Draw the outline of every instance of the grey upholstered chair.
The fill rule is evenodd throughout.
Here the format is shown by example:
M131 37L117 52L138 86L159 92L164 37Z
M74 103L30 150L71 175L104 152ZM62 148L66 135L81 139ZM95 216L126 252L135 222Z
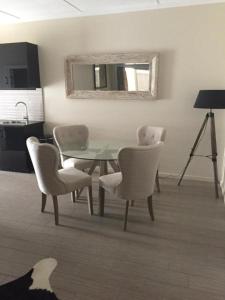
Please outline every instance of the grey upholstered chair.
M165 142L166 135L166 131L164 128L160 127L155 127L147 125L145 125L138 128L136 133L137 137L137 144L143 146L152 145L158 142ZM160 192L160 188L158 171L157 169L156 180L157 191Z
M79 146L77 147L87 146L88 141L89 133L88 127L84 125L70 125L66 126L59 126L54 128L53 131L54 138L57 145L61 153L62 151L74 149L74 147ZM84 170L92 167L93 163L92 161L88 160L79 159L66 157L61 154L60 156L61 158L61 163L63 168L68 168L72 167L76 168L80 170Z
M111 174L102 176L99 179L100 212L101 215L103 215L105 192L105 190L126 201L126 207L124 223L124 232L126 229L129 204L130 201L147 200L149 212L152 220L154 220L152 201L152 197L154 190L155 179L159 161L160 153L163 143L160 142L151 146L141 146L122 148L119 153L118 160L121 172Z
M77 189L88 187L88 200L89 212L92 216L93 212L92 193L92 182L91 177L87 174L81 171L74 168L70 168L58 170L59 160L59 154L57 148L53 145L45 143L39 143L38 139L34 137L27 138L27 147L32 161L38 184L39 188L42 193L42 206L41 210L43 213L45 208L47 197L47 195L51 195L53 199L54 210L55 218L55 224L58 225L58 200L56 196L74 192Z

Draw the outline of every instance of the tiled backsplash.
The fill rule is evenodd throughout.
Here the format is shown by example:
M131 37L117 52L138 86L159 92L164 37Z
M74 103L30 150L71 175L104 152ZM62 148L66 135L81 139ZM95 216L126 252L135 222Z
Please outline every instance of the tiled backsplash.
M28 108L29 119L33 121L40 121L44 120L43 102L43 98L42 89L41 88L34 90L0 90L0 120L22 120L25 115L25 107L22 105L18 105L16 108L15 105L18 101L22 101L26 103Z

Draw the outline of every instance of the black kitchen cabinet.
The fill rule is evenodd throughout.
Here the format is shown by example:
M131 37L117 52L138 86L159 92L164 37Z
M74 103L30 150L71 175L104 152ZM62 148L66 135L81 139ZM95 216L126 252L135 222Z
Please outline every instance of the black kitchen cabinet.
M33 89L40 88L40 77L39 70L38 53L38 49L37 45L25 42L19 43L12 43L0 44L0 90L17 89Z
M30 122L30 124L25 125L3 125L5 124L0 125L0 170L20 172L33 172L33 166L31 162L30 157L26 145L26 139L31 136L34 136L38 138L43 138L43 122Z

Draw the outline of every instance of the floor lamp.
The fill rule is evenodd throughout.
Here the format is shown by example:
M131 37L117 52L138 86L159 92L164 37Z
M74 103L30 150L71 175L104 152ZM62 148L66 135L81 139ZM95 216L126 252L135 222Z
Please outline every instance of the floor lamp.
M205 157L211 158L213 165L214 176L215 194L216 198L220 197L219 196L218 186L219 182L218 180L217 157L217 151L216 136L215 121L214 114L211 109L225 109L225 90L200 90L193 108L200 108L210 110L206 114L205 118L196 139L190 153L189 158L186 164L178 183L179 187L190 162L195 155L195 152L197 148L201 138L207 126L208 120L210 124L211 142L211 155Z

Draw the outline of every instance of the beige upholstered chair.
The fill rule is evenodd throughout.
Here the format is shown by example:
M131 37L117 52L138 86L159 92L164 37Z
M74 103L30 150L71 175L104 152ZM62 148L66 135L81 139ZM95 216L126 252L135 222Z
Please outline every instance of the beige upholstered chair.
M51 195L53 199L54 210L55 218L55 224L58 225L58 203L57 196L73 192L77 189L88 187L88 201L89 211L91 215L93 214L92 191L92 182L91 177L87 174L79 170L72 168L58 170L59 160L59 154L57 148L53 145L45 143L39 143L38 139L34 137L27 138L27 146L34 168L39 188L42 193L42 206L41 210L43 213L45 208L47 197L47 195Z
M53 131L54 138L57 145L60 151L61 152L66 150L75 149L73 148L77 146L79 147L86 146L88 142L89 132L87 126L83 125L70 125L66 126L59 126L54 128ZM92 167L93 163L92 161L88 160L79 159L66 157L61 154L60 156L61 158L61 163L63 168L68 168L72 167L76 168L80 170L84 170Z
M155 179L159 161L160 153L163 143L161 142L151 146L143 146L129 147L121 149L118 156L118 159L121 172L119 172L108 175L101 176L99 179L100 212L102 216L104 213L104 204L105 190L126 201L126 207L124 225L124 230L126 230L129 204L129 201L147 200L150 216L153 221L154 217L152 203L152 197L154 190Z
M143 146L152 145L160 141L163 142L165 142L166 135L166 131L164 128L160 127L154 127L147 125L146 125L139 127L137 130L137 144ZM156 180L157 191L160 192L160 187L159 180L158 171L157 169Z

